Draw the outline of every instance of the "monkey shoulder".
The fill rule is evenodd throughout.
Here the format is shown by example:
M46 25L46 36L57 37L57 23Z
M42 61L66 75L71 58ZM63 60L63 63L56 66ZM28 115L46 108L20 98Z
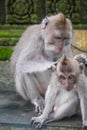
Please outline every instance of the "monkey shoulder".
M28 41L30 44L31 41L29 40L33 39L33 40L39 37L40 32L41 28L42 27L38 24L36 25L32 25L28 27L27 28L23 33L19 41L21 42L23 39L23 42L27 41L26 42ZM26 46L28 44L27 42ZM37 41L36 42L37 44Z
M40 28L40 24L35 24L37 25L31 25L28 27L27 28L25 31L26 32L34 32L40 30L41 26Z

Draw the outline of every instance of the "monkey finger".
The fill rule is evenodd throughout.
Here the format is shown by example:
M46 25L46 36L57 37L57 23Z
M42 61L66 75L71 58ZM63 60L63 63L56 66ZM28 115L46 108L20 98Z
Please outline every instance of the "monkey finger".
M78 55L74 56L75 59L80 58L80 57L86 59L86 55L82 54L76 54Z
M45 106L45 105L42 101L39 107L39 110L42 112Z
M30 121L31 126L32 125L34 121L34 117L32 117Z
M43 125L39 122L38 122L35 128L41 128L42 126Z
M35 128L41 128L42 124L38 121L35 119L34 118L36 117L32 117L31 121L30 122L31 126Z
M36 124L34 119L32 119L31 118L30 123L32 127L36 127Z
M43 113L42 110L39 110L38 114L39 116Z
M77 61L81 63L85 63L87 59L86 55L82 54L78 54L80 55L77 55L74 57Z
M39 106L35 106L35 112L38 113L39 113Z
M77 61L81 63L85 63L85 59L81 58L78 58Z
M35 112L39 114L37 115L41 115L43 113L44 105L40 105L39 107L39 105L35 107Z
M32 125L34 128L41 128L41 124L38 122L34 121Z
M45 103L41 100L41 102L40 100L37 108L38 110L39 115L40 114L42 114L45 106Z

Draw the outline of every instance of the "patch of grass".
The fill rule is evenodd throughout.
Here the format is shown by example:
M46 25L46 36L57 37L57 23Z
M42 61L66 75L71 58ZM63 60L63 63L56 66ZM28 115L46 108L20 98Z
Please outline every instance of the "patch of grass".
M17 44L15 43L17 43L19 38L17 37L2 37L4 38L0 38L0 46L13 46Z
M5 24L7 25L0 25L0 60L9 60L9 59L11 56L13 51L13 47L11 46L15 46L19 38L22 34L26 28L28 26L26 25L9 25Z
M12 29L8 30L0 30L0 37L20 37L21 35L24 31L25 30L21 30Z
M27 27L27 26L22 25L24 26L20 25L9 25L5 24L7 25L0 25L0 37L20 37L21 35Z
M0 23L0 30L15 29L19 29L17 30L22 29L23 29L23 30L27 28L29 25L18 25L14 24L10 25L11 24L7 24L1 25Z
M9 60L9 58L10 58L13 51L13 48L4 47L0 47L0 60Z

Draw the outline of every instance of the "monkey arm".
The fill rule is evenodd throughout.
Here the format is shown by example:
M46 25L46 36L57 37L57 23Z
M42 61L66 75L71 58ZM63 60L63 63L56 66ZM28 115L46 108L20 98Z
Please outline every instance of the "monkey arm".
M83 73L80 77L78 86L77 90L78 96L79 94L80 104L81 110L83 123L83 127L87 127L87 78Z
M55 76L52 78L55 80L52 80L49 86L48 87L45 98L45 105L46 103L45 108L42 115L44 118L45 119L47 119L49 115L52 111L54 104L55 106L55 101L58 94L60 85L57 81L57 80L54 79L55 77L56 79L55 75L53 74L52 76Z
M48 87L45 98L45 107L43 112L41 116L37 117L32 117L31 121L32 125L33 125L37 128L40 128L47 119L48 119L49 115L52 111L53 107L55 104L55 100L58 94L59 90L60 84L58 84L57 79L55 78L57 78L55 74L55 72L53 72L52 77L52 79Z
M42 61L27 61L27 62L23 67L24 69L22 70L26 73L30 73L39 72L45 71L50 68L54 65L54 62Z
M87 97L81 97L80 100L80 104L82 116L83 123L83 127L87 127Z
M23 50L18 59L18 61L16 65L16 69L17 67L21 72L20 68L21 68L23 72L27 73L31 73L44 71L52 67L55 63L56 62L52 62L47 60L40 56L40 53L39 55L37 51L36 56L36 58L33 54L35 50L34 49L30 52L28 52L28 49L27 51L28 47L27 49Z

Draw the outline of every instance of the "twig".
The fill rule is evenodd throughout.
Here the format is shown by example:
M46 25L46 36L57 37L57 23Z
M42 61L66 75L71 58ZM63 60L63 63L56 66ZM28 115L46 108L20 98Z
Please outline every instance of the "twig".
M72 44L72 47L76 49L85 53L87 53L87 50L81 49L78 47Z

